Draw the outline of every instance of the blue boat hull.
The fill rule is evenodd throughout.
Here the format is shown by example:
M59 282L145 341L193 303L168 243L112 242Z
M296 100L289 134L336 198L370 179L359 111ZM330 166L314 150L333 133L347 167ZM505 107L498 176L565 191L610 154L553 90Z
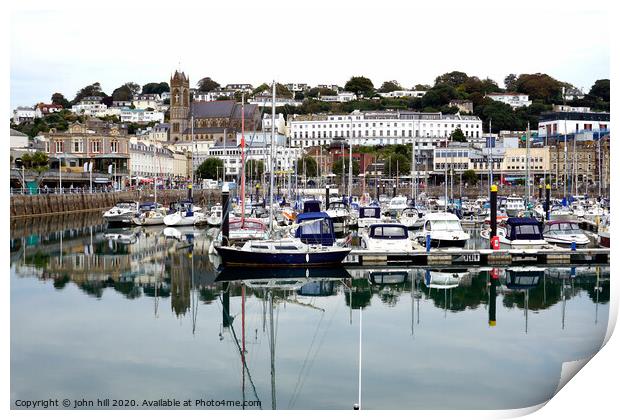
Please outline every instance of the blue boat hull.
M314 253L294 252L296 253L285 253L267 252L261 253L246 251L229 247L221 247L217 246L215 247L221 258L224 266L268 267L293 267L297 266L310 267L339 266L351 250L347 249Z

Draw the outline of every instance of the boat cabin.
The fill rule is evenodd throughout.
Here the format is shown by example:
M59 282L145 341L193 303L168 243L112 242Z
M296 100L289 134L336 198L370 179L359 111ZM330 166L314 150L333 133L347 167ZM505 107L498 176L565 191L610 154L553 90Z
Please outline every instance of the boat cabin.
M298 215L297 218L296 223L302 225L297 228L295 233L295 237L300 239L303 243L310 244L318 244L326 246L330 246L334 244L335 238L333 223L328 214L324 212L313 212L307 213L305 212Z
M511 217L506 220L506 238L511 241L518 240L544 240L539 223L535 218L525 218Z
M150 211L152 210L156 210L158 206L156 203L152 202L144 202L139 204L139 211L142 212Z
M580 228L578 223L569 221L556 220L554 221L548 221L544 228L543 233L544 234L569 235L575 235L583 233L582 229Z
M386 239L390 240L397 239L408 239L408 233L407 229L404 225L394 224L374 224L369 227L369 238L376 239Z

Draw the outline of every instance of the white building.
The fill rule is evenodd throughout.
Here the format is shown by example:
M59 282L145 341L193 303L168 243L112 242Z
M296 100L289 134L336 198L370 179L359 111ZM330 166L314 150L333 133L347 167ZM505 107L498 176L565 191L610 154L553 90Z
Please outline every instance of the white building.
M29 145L29 140L27 135L14 129L10 129L10 149L19 148L27 148Z
M379 92L379 96L386 98L413 97L420 98L424 96L426 93L426 91L408 90L398 90L390 92L380 93Z
M526 106L530 106L533 102L529 100L529 95L519 93L509 92L503 93L491 93L484 96L493 100L505 103L509 105L514 109L515 108Z
M154 110L159 108L162 103L161 97L157 94L141 94L139 95L135 95L132 102L133 106L137 109L144 110L151 108Z
M236 141L228 141L225 146L220 140L208 150L207 157L215 157L224 161L224 166L227 176L236 176L240 174L241 162L241 150L240 146L241 134L238 132ZM249 132L245 134L246 145L245 152L246 163L249 160L263 161L265 167L265 171L269 172L269 159L271 144L271 132ZM303 152L302 148L291 148L286 146L286 136L278 134L276 134L276 159L275 171L292 171L297 160L302 156Z
M224 89L225 90L236 91L240 91L244 92L249 93L253 91L253 86L250 84L245 84L241 83L243 84L227 84Z
M302 92L306 91L310 87L305 83L287 83L285 86L292 92Z
M121 122L134 123L144 123L154 122L164 123L164 113L159 111L149 111L141 109L136 109L124 108L120 110L120 118Z
M276 133L280 134L287 135L287 130L286 121L283 114L279 113L275 119ZM272 120L271 114L264 114L262 121L262 126L265 131L271 132Z
M538 127L538 137L553 137L585 133L606 132L610 130L610 114L602 112L548 112L540 115Z
M165 179L185 179L187 176L187 158L185 154L174 152L160 142L140 141L135 138L131 138L129 142L130 162L130 168L132 176L138 179L143 178L150 178L157 177Z
M318 99L325 102L338 102L342 103L352 101L356 99L356 95L355 94L351 92L350 92L345 91L341 92L336 95L331 95L319 96Z
M223 97L230 99L235 99L235 90L222 90L218 89L208 92L204 92L198 91L194 92L193 99L195 102L215 101Z
M19 124L23 122L32 121L36 116L36 112L34 108L28 107L24 107L18 106L13 112L13 120L15 124Z
M102 97L98 97L86 97L82 99L79 103L72 106L72 112L76 114L80 114L90 116L96 116L107 110L108 106L102 103L101 102Z
M257 95L252 99L248 101L248 103L256 105L260 107L272 107L272 95ZM301 106L303 102L297 101L291 98L276 97L276 101L275 106L279 107L287 105L292 106Z
M410 144L414 136L417 140L419 146L430 147L439 140L448 138L456 128L460 128L468 139L474 140L482 137L482 121L476 116L466 116L458 114L450 115L444 115L440 113L422 113L410 111L373 111L365 112L355 111L350 114L342 114L296 115L289 118L289 131L292 147L306 147L326 145L336 138L343 139L351 139L354 145L371 145Z

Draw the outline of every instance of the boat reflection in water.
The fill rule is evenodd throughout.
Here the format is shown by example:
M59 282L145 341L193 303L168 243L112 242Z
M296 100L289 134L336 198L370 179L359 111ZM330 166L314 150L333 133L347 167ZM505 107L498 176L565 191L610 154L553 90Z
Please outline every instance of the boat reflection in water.
M610 266L427 268L400 266L274 269L227 268L217 271L206 229L187 227L165 236L164 225L107 231L99 213L97 221L79 214L64 221L44 221L30 224L27 230L15 225L11 232L11 391L14 399L45 399L50 390L62 386L65 397L93 399L115 391L130 399L148 398L147 393L181 399L211 396L215 399L260 402L262 409L350 409L356 403L365 408L435 409L508 409L537 405L555 393L563 362L588 357L600 348L606 332L610 297ZM86 371L95 381L73 381ZM518 357L514 354L545 354L544 358Z

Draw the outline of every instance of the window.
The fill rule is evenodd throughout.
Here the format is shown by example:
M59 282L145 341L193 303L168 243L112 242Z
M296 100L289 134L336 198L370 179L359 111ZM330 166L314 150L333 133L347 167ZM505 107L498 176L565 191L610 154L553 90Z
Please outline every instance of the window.
M116 140L112 140L110 144L110 151L113 153L118 153L118 141Z
M73 142L73 147L72 149L74 153L82 153L83 151L83 143L82 139L74 139Z
M98 140L92 142L92 152L95 153L101 153L101 142Z

